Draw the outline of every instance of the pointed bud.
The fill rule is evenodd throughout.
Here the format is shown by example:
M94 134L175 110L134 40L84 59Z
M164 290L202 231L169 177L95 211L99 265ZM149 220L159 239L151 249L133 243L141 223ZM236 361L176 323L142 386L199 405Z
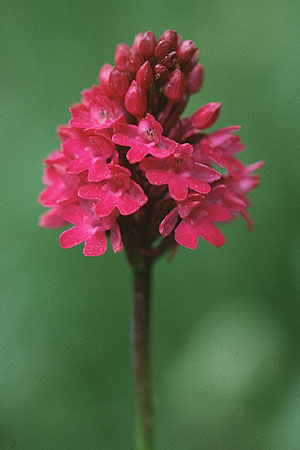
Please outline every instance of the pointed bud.
M169 79L170 75L169 70L165 66L161 64L157 64L154 69L155 73L155 80L161 82L162 84L166 83Z
M149 62L150 61L146 61L140 68L137 73L136 78L136 80L141 87L145 89L149 89L151 84L153 80L153 74L151 66Z
M113 96L118 98L123 97L126 93L129 87L129 82L127 76L124 72L119 71L116 67L110 73L109 80L109 84L110 92L111 90Z
M197 49L194 43L190 40L185 40L180 46L177 51L179 59L184 62L189 61L192 57L196 50Z
M178 102L181 98L183 94L185 85L184 78L183 74L182 73L178 68L171 73L169 80L165 86L163 92L166 97L171 100L175 102Z
M159 60L163 58L169 53L172 51L172 43L169 41L165 40L161 40L156 46L154 52L155 57Z
M121 43L116 47L115 54L115 64L117 68L118 69L123 72L125 72L127 68L127 63L129 59L129 48L127 44Z
M221 103L219 102L212 102L200 108L193 114L191 118L193 127L200 129L205 129L211 127L215 122L218 118L220 114Z
M171 42L172 48L172 50L176 50L177 46L177 42L178 36L176 32L177 31L171 30L166 30L160 38L160 41L165 40Z
M147 31L146 33L138 35L134 43L134 48L144 57L149 57L153 55L154 49L156 45L156 39L154 33L150 31Z
M189 92L193 94L198 92L200 89L203 81L204 75L204 70L202 65L198 63L194 67L190 72L187 77L187 87L188 85Z
M131 85L126 94L125 99L125 106L127 110L139 120L140 118L144 116L146 111L147 105L147 98L145 90L141 86L140 87L134 79L131 84Z
M129 51L129 55L128 66L129 71L133 73L136 73L139 69L140 68L144 61L141 55L132 47L131 47Z

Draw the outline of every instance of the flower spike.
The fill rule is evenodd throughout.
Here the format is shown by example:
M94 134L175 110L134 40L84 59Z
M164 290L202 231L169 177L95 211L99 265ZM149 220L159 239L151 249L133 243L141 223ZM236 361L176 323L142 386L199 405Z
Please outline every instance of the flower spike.
M116 46L114 67L106 63L99 72L99 84L83 92L81 101L70 109L71 117L68 126L59 126L58 133L62 147L45 159L44 189L39 198L40 204L51 209L40 217L40 226L51 228L72 225L59 237L62 248L69 248L84 242L84 255L97 256L105 253L109 237L114 252L120 251L124 245L129 259L134 265L142 254L154 259L165 251L179 245L195 249L200 237L216 247L223 245L225 238L217 226L219 222L226 222L240 214L251 228L252 224L248 211L249 201L246 195L259 184L259 175L252 173L261 167L262 161L246 167L237 156L245 148L236 132L241 128L235 125L212 131L206 131L215 124L220 114L221 102L212 102L200 107L189 117L181 117L191 94L197 93L203 84L204 68L198 61L199 52L194 42L182 39L175 30L166 30L158 40L150 30L136 35L132 46L122 43Z

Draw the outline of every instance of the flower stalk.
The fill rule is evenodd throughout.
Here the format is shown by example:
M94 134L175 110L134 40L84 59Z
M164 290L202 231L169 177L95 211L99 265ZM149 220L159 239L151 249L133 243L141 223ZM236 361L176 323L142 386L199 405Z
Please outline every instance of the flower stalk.
M154 437L153 408L151 378L150 333L151 284L151 260L145 258L143 268L133 270L133 298L132 321L132 350L134 387L136 410L136 450L154 450Z

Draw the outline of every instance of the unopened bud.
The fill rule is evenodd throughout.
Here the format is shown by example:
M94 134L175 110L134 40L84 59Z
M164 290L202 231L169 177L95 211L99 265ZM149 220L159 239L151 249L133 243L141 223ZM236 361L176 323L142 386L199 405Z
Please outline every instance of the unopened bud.
M144 61L141 55L132 47L131 47L129 51L129 55L128 66L129 71L133 73L136 73L139 69L140 68Z
M170 41L172 45L172 50L176 50L177 46L177 42L178 36L176 31L172 30L166 30L160 38L160 41L165 40Z
M171 100L175 102L178 102L181 98L183 94L185 85L184 78L183 74L182 73L178 68L171 73L169 80L165 86L163 92L166 97Z
M149 57L153 55L154 49L156 45L156 39L154 33L150 31L147 31L147 32L141 35L138 41L138 43L137 48L135 45L135 49L144 57Z
M193 114L191 119L193 127L200 129L205 129L211 127L215 122L218 118L220 114L221 103L219 102L212 102L200 108Z
M190 40L185 40L180 46L177 51L179 59L184 62L189 61L192 57L196 50L196 47L194 43Z
M193 68L190 72L187 77L187 85L190 93L192 94L197 93L200 89L203 81L204 75L204 70L202 65L198 63Z
M133 115L138 119L144 116L147 106L147 100L146 91L134 80L128 90L125 97L125 106L129 113Z
M159 60L163 58L169 53L172 51L172 43L169 41L165 40L161 40L156 46L154 52L155 57Z
M129 87L129 82L126 74L125 73L120 71L116 68L115 68L110 72L109 81L109 87L111 91L115 97L123 97L126 93Z
M150 61L146 61L140 68L137 73L136 78L136 80L141 87L145 89L149 89L151 84L153 80L153 74L151 66L149 62Z
M123 44L119 44L116 48L115 55L115 64L117 68L118 69L123 72L125 72L127 68L127 64L129 59L129 48L126 44L122 43Z

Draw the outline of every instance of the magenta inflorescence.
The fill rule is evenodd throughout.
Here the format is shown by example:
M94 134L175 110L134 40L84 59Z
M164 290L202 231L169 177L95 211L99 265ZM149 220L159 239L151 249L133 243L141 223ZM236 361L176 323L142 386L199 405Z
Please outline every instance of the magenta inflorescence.
M46 158L44 180L46 187L40 195L40 204L51 209L40 217L40 225L46 227L59 227L69 224L73 225L60 235L60 245L64 248L70 248L84 242L84 255L97 256L106 252L108 235L114 252L119 252L124 246L130 261L134 264L138 254L154 259L168 249L175 248L178 244L193 249L197 248L199 236L218 248L224 243L224 236L214 223L228 221L238 214L242 214L251 228L251 222L247 209L249 203L246 194L259 184L259 176L252 173L261 166L262 162L246 166L235 156L245 148L235 133L241 127L231 126L211 132L206 132L219 118L221 103L213 102L201 107L190 117L181 117L190 95L199 91L203 80L203 67L198 62L198 50L191 40L184 41L174 30L166 30L158 41L151 31L137 35L132 47L120 43L115 50L115 66L105 64L100 71L99 84L83 92L81 101L70 109L72 117L68 125L58 127L58 133L62 147Z

